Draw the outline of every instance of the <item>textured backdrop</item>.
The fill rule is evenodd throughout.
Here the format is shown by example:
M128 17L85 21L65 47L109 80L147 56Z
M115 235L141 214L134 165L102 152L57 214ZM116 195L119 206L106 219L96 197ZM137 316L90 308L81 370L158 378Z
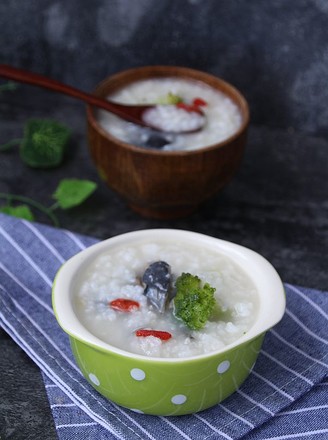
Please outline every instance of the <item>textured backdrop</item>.
M240 88L250 102L253 122L269 126L303 130L308 133L326 134L328 115L328 43L328 0L265 1L261 0L114 0L8 0L0 2L0 61L40 72L90 91L104 77L123 68L152 64L182 65L204 70L222 77Z
M0 154L0 192L26 195L48 206L52 203L51 194L63 177L86 177L99 183L98 191L83 205L75 209L58 213L62 226L76 232L104 238L133 230L158 227L169 227L194 230L247 246L262 254L274 265L285 282L328 290L327 258L328 240L328 137L328 0L44 0L0 0L0 61L40 72L89 91L107 75L125 68L150 64L184 65L214 73L235 84L247 96L252 114L248 145L240 172L227 188L191 217L166 223L140 217L128 209L119 197L98 180L95 168L89 159L85 131L85 105L66 97L28 86L0 95L0 144L21 136L26 119L34 117L48 118L64 122L72 131L72 137L65 161L57 170L35 170L23 165L17 148ZM0 330L0 438L20 440L57 440L42 379L36 366L4 331ZM46 223L49 219L37 212L37 220Z

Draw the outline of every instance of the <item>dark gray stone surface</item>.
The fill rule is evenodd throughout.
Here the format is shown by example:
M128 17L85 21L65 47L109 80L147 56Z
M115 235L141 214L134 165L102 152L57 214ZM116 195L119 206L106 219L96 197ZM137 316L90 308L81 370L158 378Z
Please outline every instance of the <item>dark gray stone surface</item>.
M234 84L244 92L251 105L253 122L274 127L298 127L309 133L327 132L328 109L326 103L328 99L328 89L326 85L328 70L328 5L326 0L269 1L253 0L190 0L181 1L163 0L156 2L149 0L93 0L92 5L86 0L31 0L24 2L17 0L0 2L0 61L40 72L88 90L105 77L122 69L150 64L184 65L208 71L226 79Z
M92 179L99 183L98 191L82 206L68 211L57 211L61 225L72 230L102 238L137 229L157 227L170 227L194 230L245 245L262 254L272 262L285 282L328 290L327 258L328 238L328 128L328 87L328 5L326 0L300 0L296 2L241 0L191 0L183 2L142 0L96 1L76 0L69 1L33 0L26 2L11 0L0 4L0 62L34 70L88 90L107 75L122 69L145 64L172 64L189 66L211 72L235 84L245 95L250 103L252 119L246 152L240 171L230 185L190 217L173 221L160 221L141 218L129 209L121 199L100 181L89 157L85 136L85 111L83 105L68 98L26 86L20 86L18 90L0 95L0 144L22 135L24 123L30 117L49 117L66 123L72 130L72 137L64 163L60 168L48 171L32 170L21 163L17 149L0 154L0 192L27 195L47 205L52 205L51 195L62 177L79 177ZM55 439L56 435L39 370L5 333L0 332L0 439ZM38 221L50 224L50 219L35 211Z

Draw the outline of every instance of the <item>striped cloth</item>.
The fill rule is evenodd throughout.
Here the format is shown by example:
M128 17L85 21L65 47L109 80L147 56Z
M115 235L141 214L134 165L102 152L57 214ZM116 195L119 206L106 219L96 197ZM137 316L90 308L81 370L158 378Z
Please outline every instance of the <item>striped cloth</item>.
M327 343L328 293L285 284L287 295L287 309L283 320L267 334L255 368L240 389L222 403L210 409L193 415L177 417L157 417L138 414L123 408L101 397L83 378L72 357L67 336L60 330L51 307L51 291L52 281L61 264L82 249L96 242L93 238L82 236L66 231L24 221L0 214L0 324L4 329L41 369L57 431L60 440L88 439L126 439L130 440L165 439L209 440L216 439L273 440L293 438L328 439L328 358Z

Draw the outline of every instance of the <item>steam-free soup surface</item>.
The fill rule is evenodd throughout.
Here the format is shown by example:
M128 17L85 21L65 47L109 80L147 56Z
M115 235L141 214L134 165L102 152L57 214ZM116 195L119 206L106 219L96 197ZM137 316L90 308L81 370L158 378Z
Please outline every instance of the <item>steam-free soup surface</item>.
M129 352L155 357L173 357L178 358L194 356L218 350L235 341L248 331L255 321L257 313L257 293L255 287L245 272L229 258L217 252L205 248L189 246L185 243L161 241L157 243L145 243L115 248L98 256L85 271L79 287L75 294L75 310L80 320L89 331L100 339L114 346ZM168 304L164 313L159 313L144 294L144 287L140 281L145 270L151 263L159 260L167 262L171 268L173 281L184 272L199 276L203 283L208 283L216 289L215 294L216 305L215 310L203 329L199 330L191 330L180 320L174 316L172 304ZM117 311L108 304L119 298L133 300L139 304L139 308L128 312ZM169 332L173 337L164 341L155 336L138 337L135 332L139 329L149 329Z
M98 120L101 126L111 134L122 141L138 146L149 147L155 146L167 151L184 150L192 150L212 145L223 141L236 133L242 124L241 112L235 103L225 94L201 82L178 78L169 77L155 79L141 80L131 84L109 96L109 100L126 104L156 104L164 100L166 96L171 95L179 97L186 103L192 103L194 99L200 99L206 102L206 105L201 107L206 119L204 128L198 132L186 134L178 134L172 133L166 134L160 133L161 144L156 146L159 135L151 130L125 121L108 112L102 110L98 110ZM178 119L176 113L173 118ZM180 113L186 113L182 109Z

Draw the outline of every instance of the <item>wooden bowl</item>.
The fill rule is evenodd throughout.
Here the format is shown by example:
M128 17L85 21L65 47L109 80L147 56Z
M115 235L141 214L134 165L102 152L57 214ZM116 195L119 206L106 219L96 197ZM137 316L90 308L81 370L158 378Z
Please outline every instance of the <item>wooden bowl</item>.
M89 146L91 155L100 175L110 187L124 197L131 208L143 216L161 219L171 219L188 215L197 209L201 203L212 196L225 186L233 177L240 165L245 146L249 117L249 109L246 101L239 91L225 81L206 73L188 68L168 66L148 66L124 71L107 78L97 86L95 92L97 96L104 97L136 81L145 79L167 77L176 77L199 81L228 95L238 106L242 115L242 123L240 128L233 136L222 142L195 150L181 151L163 151L139 147L120 141L103 129L97 120L94 108L88 106L87 111L88 133Z

